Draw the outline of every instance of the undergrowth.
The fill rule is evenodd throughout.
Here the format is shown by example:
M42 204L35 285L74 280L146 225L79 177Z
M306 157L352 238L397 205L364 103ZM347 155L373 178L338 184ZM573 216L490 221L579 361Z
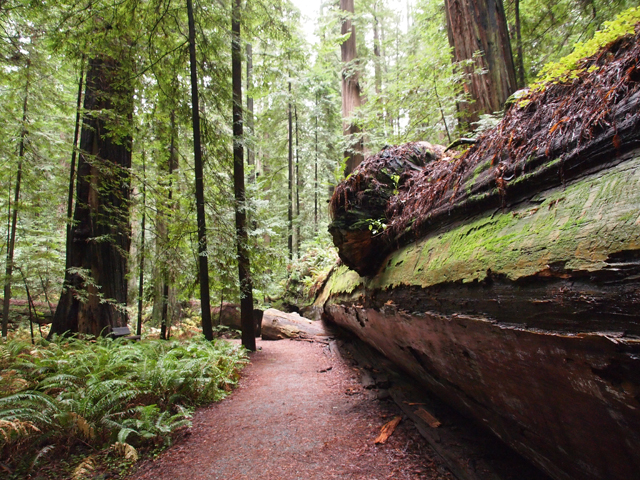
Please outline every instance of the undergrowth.
M555 62L551 62L544 66L533 89L542 89L550 83L564 82L578 78L578 74L586 70L586 66L582 65L585 59L594 55L602 48L624 36L634 34L636 25L640 22L640 7L632 7L622 12L612 21L604 22L604 27L595 33L594 37L584 43L580 42L576 44L572 53Z
M8 474L7 478L25 478L29 475L62 476L76 479L89 478L110 465L129 465L138 459L139 454L168 446L177 430L189 425L193 407L222 399L237 381L240 369L246 361L245 350L223 341L208 342L200 337L181 342L150 340L134 342L101 338L89 341L72 338L60 339L49 342L42 340L35 346L24 340L11 340L0 346L0 466ZM63 459L64 471L51 472L51 459Z

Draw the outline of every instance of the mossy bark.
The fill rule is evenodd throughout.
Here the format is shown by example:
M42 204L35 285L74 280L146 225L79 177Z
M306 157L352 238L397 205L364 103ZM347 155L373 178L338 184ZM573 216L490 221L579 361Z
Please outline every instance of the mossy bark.
M316 302L326 318L351 330L420 379L422 383L499 435L505 441L557 479L631 479L640 466L640 327L640 213L640 152L636 151L603 164L601 170L533 195L509 209L499 207L437 228L424 237L386 256L377 275L365 278L343 266L335 269Z

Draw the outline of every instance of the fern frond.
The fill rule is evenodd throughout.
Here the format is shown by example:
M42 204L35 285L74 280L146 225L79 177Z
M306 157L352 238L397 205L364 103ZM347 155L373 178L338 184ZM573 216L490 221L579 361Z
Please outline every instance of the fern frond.
M5 419L0 419L0 438L2 441L0 445L9 443L13 441L17 438L27 436L33 432L40 432L40 429L36 425L31 422L18 419L9 420Z
M136 449L131 445L127 443L117 442L113 445L113 450L116 455L124 458L133 462L138 461L138 454Z
M83 460L74 470L70 480L84 480L91 477L95 471L96 465L95 457L92 455Z

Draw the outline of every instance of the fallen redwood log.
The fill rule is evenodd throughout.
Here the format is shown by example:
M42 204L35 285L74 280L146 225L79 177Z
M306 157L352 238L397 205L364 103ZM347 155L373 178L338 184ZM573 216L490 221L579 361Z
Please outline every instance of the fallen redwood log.
M389 198L385 231L374 239L376 252L365 265L339 252L345 265L335 268L316 301L325 318L349 329L416 377L426 387L486 427L557 480L624 480L637 477L640 470L640 210L640 71L636 60L640 55L640 39L627 37L600 53L570 85L552 85L521 107L474 147L468 157L455 158L447 165L431 162L420 175L409 171L396 196ZM347 187L338 187L332 205L339 218L368 195L350 177ZM525 143L529 135L538 147L533 154ZM372 177L362 165L360 181ZM549 121L535 122L538 114ZM548 120L559 111L559 120ZM349 233L348 224L339 227Z
M329 228L344 264L365 276L376 275L386 255L432 232L491 209L503 209L527 200L537 191L560 186L601 169L604 164L613 165L625 160L630 152L640 146L640 65L637 60L640 53L638 37L627 36L620 39L580 65L584 70L573 80L551 84L545 88L529 92L528 97L516 101L508 110L499 126L483 134L474 146L462 155L452 152L444 153L442 147L417 143L389 148L367 159L343 182L336 187L329 206L333 220Z
M268 309L264 311L262 322L262 340L299 339L310 339L329 336L325 330L321 322L309 320L295 313L287 313L274 309Z

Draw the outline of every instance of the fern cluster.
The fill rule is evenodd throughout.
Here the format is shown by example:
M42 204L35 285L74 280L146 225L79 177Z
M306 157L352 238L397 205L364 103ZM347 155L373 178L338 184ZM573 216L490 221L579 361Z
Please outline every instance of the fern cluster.
M556 62L551 62L544 66L539 75L534 88L542 88L545 84L553 82L563 82L576 78L581 71L580 64L582 60L591 56L610 43L625 35L634 33L636 26L640 21L640 7L632 7L622 12L612 21L604 22L604 28L596 32L593 38L583 43L577 43L574 48L573 52Z
M20 340L11 340L0 347L0 461L19 475L34 469L44 458L56 449L70 453L78 446L96 451L108 450L129 460L137 459L136 449L169 444L173 430L188 424L193 407L222 399L237 381L239 370L246 361L244 350L222 341L209 342L199 337L182 342L146 341L134 343L101 338L95 340L59 339L36 346Z

